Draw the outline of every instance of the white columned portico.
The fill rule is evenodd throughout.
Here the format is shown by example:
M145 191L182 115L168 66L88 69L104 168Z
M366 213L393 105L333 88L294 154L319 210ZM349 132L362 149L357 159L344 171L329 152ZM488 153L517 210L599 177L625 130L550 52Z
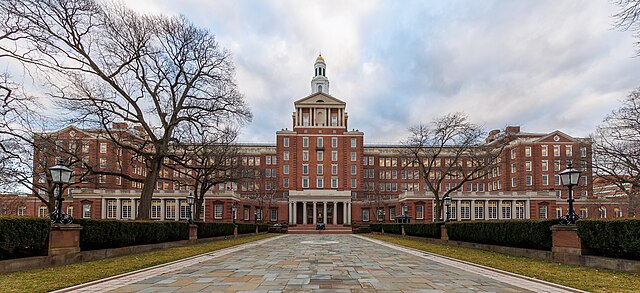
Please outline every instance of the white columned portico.
M323 221L326 225L327 223L327 201L324 201L323 204Z
M347 223L347 202L342 202L343 208L343 225Z
M307 207L306 209L307 202L305 201L303 201L303 223L301 224L307 224Z
M313 224L316 225L317 223L317 202L315 201L313 201Z
M288 206L288 222L291 226L292 222L293 224L292 219L292 205L289 201Z
M292 219L293 224L297 224L297 202L294 201L292 204L293 204L293 221Z
M352 221L351 216L352 218L352 212L351 210L352 206L351 202L347 202L347 224L350 225L351 225Z
M333 203L333 221L332 223L333 225L337 225L337 203L335 200Z

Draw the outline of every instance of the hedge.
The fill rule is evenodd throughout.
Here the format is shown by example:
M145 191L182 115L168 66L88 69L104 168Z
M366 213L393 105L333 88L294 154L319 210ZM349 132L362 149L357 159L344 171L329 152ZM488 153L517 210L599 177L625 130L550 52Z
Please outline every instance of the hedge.
M401 235L402 233L402 225L404 224L381 224L382 228L384 229L384 233L396 234Z
M382 224L371 224L369 225L370 231L375 232L381 232L382 230Z
M447 233L450 240L454 240L470 242L515 247L545 250L551 250L552 245L551 226L559 223L559 219L547 219L545 220L514 220L492 221L462 222L450 222L446 224Z
M239 223L237 224L238 228L238 234L244 234L255 233L256 231L256 225L254 224L243 223Z
M372 232L371 231L370 227L368 226L360 226L362 227L357 227L354 232L357 234L368 233Z
M49 233L51 226L50 220L42 218L16 217L2 217L0 220L0 259L6 259L42 255L46 255L47 249L47 242Z
M80 234L80 246L81 250L90 250L112 248L175 241L188 239L188 223L175 221L132 221L110 220L82 219L74 219L74 223L79 224L83 227Z
M258 231L261 232L267 232L269 228L268 224L258 224Z
M228 236L233 235L234 227L234 223L221 223L199 222L195 222L198 227L198 231L197 235L198 239L205 238L224 236Z
M441 239L441 232L440 228L442 225L442 223L418 223L414 224L404 224L405 235L414 236L430 238L434 238Z
M584 245L594 253L598 255L640 260L640 219L625 219L607 220L585 219L576 222L579 237L582 239Z

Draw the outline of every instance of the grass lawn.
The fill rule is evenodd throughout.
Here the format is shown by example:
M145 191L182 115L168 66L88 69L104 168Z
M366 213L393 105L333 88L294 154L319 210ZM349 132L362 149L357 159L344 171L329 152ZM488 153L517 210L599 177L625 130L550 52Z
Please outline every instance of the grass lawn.
M374 234L360 234L367 237L405 246L454 258L499 269L583 290L594 292L640 292L640 277L636 274L624 273L588 267L560 264L522 257L516 257L488 251L427 243L423 241L404 239L400 237Z
M188 246L178 247L138 254L104 259L95 261L79 263L43 269L36 269L27 271L4 274L0 274L0 291L7 293L12 292L46 292L116 275L201 254L237 245L272 237L275 234L263 234L232 239L215 241Z

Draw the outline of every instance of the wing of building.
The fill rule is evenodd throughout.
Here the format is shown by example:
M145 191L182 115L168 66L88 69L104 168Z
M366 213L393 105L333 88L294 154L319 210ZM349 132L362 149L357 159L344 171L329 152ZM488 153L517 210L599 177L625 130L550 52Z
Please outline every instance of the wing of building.
M318 56L315 62L310 94L293 102L292 124L275 133L275 143L259 144L236 144L238 151L235 156L244 171L255 175L239 181L219 183L207 193L201 216L204 221L287 223L291 225L325 223L332 225L364 224L374 222L393 222L400 216L412 222L429 222L440 217L434 214L434 196L425 185L422 171L410 163L404 145L365 144L365 133L349 126L346 99L331 96L324 57ZM451 195L450 217L454 220L528 219L559 217L566 212L566 189L561 186L558 173L565 168L567 160L572 160L583 173L576 191L576 209L584 218L597 216L589 209L600 209L602 205L594 206L591 164L591 143L588 139L573 137L558 130L545 133L527 133L516 126L490 132L486 142L489 146L501 137L509 137L508 143L491 171L480 179L468 182ZM77 218L135 219L138 198L142 187L142 183L113 175L85 176L69 189L71 200L64 201L67 209ZM102 170L123 171L131 178L142 178L146 173L145 164L111 142L98 130L81 129L71 126L47 135L55 137L55 148L78 149L84 162ZM158 220L180 220L188 217L187 197L191 188L187 170L163 168L152 203L151 217ZM114 128L135 135L136 130L123 123L114 123ZM453 176L439 187L443 190L455 186L458 181ZM605 210L619 207L605 204ZM44 178L36 175L35 182ZM145 139L137 134L135 139Z

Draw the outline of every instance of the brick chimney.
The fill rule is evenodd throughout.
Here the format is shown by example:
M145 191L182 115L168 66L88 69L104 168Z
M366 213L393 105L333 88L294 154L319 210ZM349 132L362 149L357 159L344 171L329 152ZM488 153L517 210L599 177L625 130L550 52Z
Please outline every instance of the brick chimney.
M520 133L520 126L507 126L505 130L506 133L509 134L515 134Z

